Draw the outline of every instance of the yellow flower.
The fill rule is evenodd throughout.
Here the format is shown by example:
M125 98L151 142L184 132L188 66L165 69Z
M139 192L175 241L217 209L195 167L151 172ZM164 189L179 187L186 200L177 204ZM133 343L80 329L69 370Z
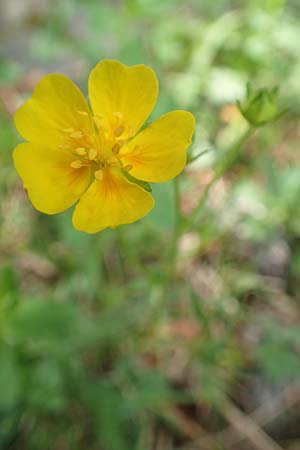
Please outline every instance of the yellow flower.
M139 180L150 182L162 182L172 179L184 168L186 161L186 151L191 142L195 124L193 114L179 110L168 113L139 131L155 105L158 94L158 82L153 70L143 65L129 67L112 60L101 60L90 73L88 88L91 110L75 84L65 76L56 74L47 75L38 84L32 96L15 114L15 124L18 131L28 142L19 144L14 151L14 163L35 208L47 214L55 214L63 211L79 200L73 214L73 224L76 229L90 233L95 233L105 228L133 222L144 216L152 209L155 201Z

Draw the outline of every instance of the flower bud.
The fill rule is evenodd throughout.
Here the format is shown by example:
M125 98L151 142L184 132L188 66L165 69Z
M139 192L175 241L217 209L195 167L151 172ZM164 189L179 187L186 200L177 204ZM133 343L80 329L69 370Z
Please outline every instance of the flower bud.
M274 121L280 117L285 111L279 110L278 103L278 91L279 93L278 85L270 89L264 88L254 91L251 89L250 85L247 85L247 92L246 99L242 102L237 102L237 105L241 113L248 122L253 126L258 127L270 122Z

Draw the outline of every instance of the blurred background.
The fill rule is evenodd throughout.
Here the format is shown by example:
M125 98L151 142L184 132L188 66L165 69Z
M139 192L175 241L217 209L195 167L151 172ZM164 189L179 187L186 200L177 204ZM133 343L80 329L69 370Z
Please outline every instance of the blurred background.
M300 126L300 4L298 0L84 0L0 0L0 449L11 450L300 450ZM153 186L156 208L140 222L91 236L75 231L71 225L71 211L51 217L38 213L30 204L12 164L12 150L20 138L13 127L13 111L27 99L39 79L46 73L65 73L86 92L88 72L102 57L118 59L127 64L145 63L155 69L160 82L160 97L151 119L178 107L194 112L198 128L188 157L203 155L189 164L180 179L181 216L188 219L212 178L221 153L237 143L247 126L235 103L245 97L247 81L257 88L280 86L280 104L289 110L280 120L257 129L243 145L234 163L211 189L198 217L179 235L176 263L171 272L167 271L166 255L172 247L175 201L172 182Z

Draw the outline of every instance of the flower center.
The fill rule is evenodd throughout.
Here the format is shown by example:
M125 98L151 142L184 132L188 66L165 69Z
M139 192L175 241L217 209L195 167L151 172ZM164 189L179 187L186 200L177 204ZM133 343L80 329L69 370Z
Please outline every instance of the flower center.
M102 180L103 176L103 170L109 167L115 167L127 171L131 170L133 166L124 166L119 156L120 150L127 141L121 138L126 129L127 136L130 136L130 129L126 128L122 121L122 114L116 111L113 115L113 119L109 129L102 124L101 116L93 116L93 129L86 128L78 129L67 128L63 130L63 143L59 146L66 151L71 152L75 159L69 165L74 169L80 169L88 166L92 169L95 179ZM81 115L88 115L83 111L77 111Z

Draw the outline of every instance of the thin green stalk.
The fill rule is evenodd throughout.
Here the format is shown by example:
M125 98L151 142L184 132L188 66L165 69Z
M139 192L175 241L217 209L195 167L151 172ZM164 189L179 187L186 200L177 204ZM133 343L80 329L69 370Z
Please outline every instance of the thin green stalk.
M177 177L173 180L174 210L174 224L172 237L169 255L169 259L168 263L169 269L169 275L172 276L174 269L176 261L177 252L178 244L178 240L180 233L181 219L180 196L179 177Z
M172 281L175 272L179 238L183 232L193 228L202 213L211 188L227 170L233 166L243 149L243 145L254 132L254 128L249 126L245 132L232 148L228 151L217 165L214 178L211 181L206 187L198 205L192 214L184 224L180 208L180 197L179 176L173 180L174 202L174 225L170 249L167 258L166 264L164 268L165 277L161 292L159 296L160 298L156 308L156 313L161 310L162 305L165 304L165 301L170 284Z
M164 278L159 291L155 306L154 315L158 318L162 318L162 310L164 309L169 289L173 279L176 268L176 264L178 245L178 240L180 236L180 231L182 219L181 215L180 204L180 199L179 176L173 180L174 209L174 224L170 244L169 250L164 261L164 265L162 268L162 273L164 274Z
M206 149L202 151L194 156L189 157L187 161L187 164L190 164L194 162L198 159L211 151L211 149L209 148L207 149Z
M118 257L118 267L119 277L124 283L126 280L126 257L129 257L126 246L126 241L124 238L124 231L121 226L116 229L116 234L117 238L116 241L117 245Z
M255 127L249 126L246 130L241 137L232 148L228 151L217 165L214 177L207 185L197 206L193 212L188 219L185 225L185 229L190 229L194 227L202 213L207 199L210 191L212 187L224 174L228 170L235 164L240 154L243 149L243 145L255 131Z

